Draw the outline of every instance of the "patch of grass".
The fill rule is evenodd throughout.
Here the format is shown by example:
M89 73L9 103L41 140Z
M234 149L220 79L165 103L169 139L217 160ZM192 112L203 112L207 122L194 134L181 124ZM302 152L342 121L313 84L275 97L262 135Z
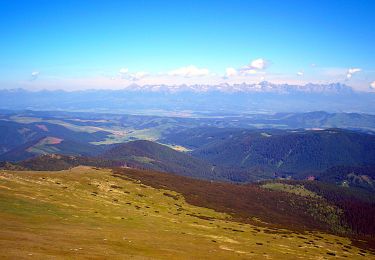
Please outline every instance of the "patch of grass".
M138 162L143 163L151 163L155 161L155 160L152 159L147 157L141 156L131 156L131 160L132 159Z
M307 189L302 185L292 185L284 183L274 182L269 182L271 183L267 183L260 186L263 187L263 188L273 190L286 192L305 197L317 198L321 198L319 195Z
M321 196L314 192L307 189L302 185L298 184L293 185L285 183L275 182L269 182L261 185L262 188L289 193L308 198L310 199L309 203L306 203L306 209L307 213L317 220L327 224L331 229L333 231L340 234L345 234L350 233L350 230L346 224L343 220L343 210L334 205L332 205L325 199ZM291 203L294 203L295 200L291 199Z
M184 152L188 152L192 151L192 150L183 146L179 145L165 144L167 146L177 151Z
M113 176L112 170L77 167L70 170L56 172L8 171L0 171L0 258L20 259L30 257L39 259L52 258L64 259L81 258L97 258L124 259L133 257L140 259L234 259L271 257L276 259L295 258L324 258L329 251L340 257L346 256L352 259L357 258L359 253L369 256L369 251L361 251L350 243L349 239L318 232L305 232L302 239L300 234L285 230L265 228L233 221L230 215L187 203L182 195L174 191L147 186L134 179L123 179ZM305 244L306 239L311 242Z

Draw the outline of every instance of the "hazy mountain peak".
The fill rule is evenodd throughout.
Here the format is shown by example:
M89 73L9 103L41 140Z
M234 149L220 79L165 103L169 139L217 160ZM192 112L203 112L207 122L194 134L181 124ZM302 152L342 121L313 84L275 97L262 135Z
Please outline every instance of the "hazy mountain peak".
M177 85L142 85L132 84L123 89L129 91L163 92L210 92L214 91L223 92L248 92L246 93L259 92L281 93L285 94L298 92L305 93L326 93L330 94L339 93L344 93L346 94L354 92L350 86L340 83L319 84L311 83L304 85L277 84L266 81L262 81L258 83L234 83L236 84L223 83L210 85L204 84L197 84L189 85L185 84Z

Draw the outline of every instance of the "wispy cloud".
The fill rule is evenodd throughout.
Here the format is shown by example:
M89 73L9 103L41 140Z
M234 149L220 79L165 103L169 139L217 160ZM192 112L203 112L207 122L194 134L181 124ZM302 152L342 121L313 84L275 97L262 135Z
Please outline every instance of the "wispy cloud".
M141 71L140 72L132 73L129 74L129 76L130 80L135 81L141 80L142 79L148 76L149 74L147 72Z
M347 80L351 79L354 74L359 72L362 70L359 68L349 68L347 72L346 79L347 77Z
M285 84L303 84L312 83L323 84L337 82L348 84L355 89L363 91L375 91L374 71L363 69L359 67L322 67L318 66L314 68L310 67L311 63L307 63L308 66L281 72L275 71L276 68L269 69L272 62L263 58L251 60L247 65L243 66L230 64L222 69L220 73L215 73L208 68L191 65L177 68L170 71L166 70L157 72L143 71L135 71L126 66L120 66L114 71L104 73L96 71L83 77L62 75L55 76L48 74L46 75L38 69L31 70L28 78L22 81L23 86L28 86L32 88L40 87L49 88L108 88L119 89L127 86L136 84L140 86L147 85L179 85L183 84L190 85L200 84L205 85L226 84L240 84L242 83L255 84L265 80L274 83ZM36 79L38 84L34 84ZM102 73L99 75L94 73Z
M250 67L254 69L261 70L265 69L268 64L268 63L265 59L261 58L259 58L254 60L253 60L250 65Z
M229 68L226 68L226 77L232 77L237 75L237 70L231 67L227 67Z
M120 74L125 75L127 74L129 70L127 69L129 68L121 68L119 71Z
M132 73L130 72L128 68L122 68L119 70L119 74L122 79L127 79L133 81L137 81L142 79L148 76L149 75L148 73L143 71Z
M172 76L176 76L187 77L187 78L192 77L196 77L205 76L209 75L209 70L205 68L199 68L193 65L189 65L191 66L182 67L168 72L168 75Z
M262 58L257 58L259 59L252 60L249 65L247 65L243 67L239 70L241 75L252 75L260 73L268 67L269 63L268 61Z
M40 73L39 71L33 71L31 74L31 81L33 81L37 79L39 77Z

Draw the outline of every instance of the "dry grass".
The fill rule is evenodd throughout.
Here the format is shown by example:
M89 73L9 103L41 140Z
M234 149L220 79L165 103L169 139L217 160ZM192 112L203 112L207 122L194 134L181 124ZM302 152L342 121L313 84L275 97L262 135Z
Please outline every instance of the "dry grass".
M285 230L274 230L231 221L229 215L209 209L188 204L182 195L172 191L150 187L133 180L122 179L112 176L111 170L78 167L71 170L58 172L22 172L0 171L0 257L12 259L75 259L79 258L96 259L126 259L131 257L135 259L246 259L250 258L261 259L267 258L278 259L314 259L337 256L353 259L360 258L363 253L370 257L369 253L352 245L349 239L317 232L308 232L303 235Z

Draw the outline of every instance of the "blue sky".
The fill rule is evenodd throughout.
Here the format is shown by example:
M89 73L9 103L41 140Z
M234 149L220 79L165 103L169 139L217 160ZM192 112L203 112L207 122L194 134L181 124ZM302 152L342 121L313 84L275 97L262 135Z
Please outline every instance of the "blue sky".
M20 87L33 89L48 88L72 89L95 88L119 88L134 83L140 84L219 83L255 82L265 80L277 83L342 82L361 90L370 90L371 83L375 86L375 1L350 1L346 0L304 1L235 1L103 1L68 1L32 1L0 0L0 88L13 88Z

